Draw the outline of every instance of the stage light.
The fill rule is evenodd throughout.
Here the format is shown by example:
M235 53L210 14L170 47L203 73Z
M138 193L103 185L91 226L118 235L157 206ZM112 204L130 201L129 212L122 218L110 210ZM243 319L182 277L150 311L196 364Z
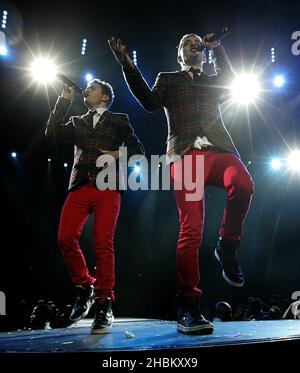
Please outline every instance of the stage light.
M246 104L253 103L256 97L257 97L260 90L258 82L256 76L251 74L243 74L237 76L231 86L232 100L235 102L242 104Z
M271 49L271 62L274 63L275 61L275 49L273 46Z
M7 55L8 51L6 45L6 36L4 32L2 31L0 31L0 55L4 56Z
M3 12L2 19L2 28L6 28L7 20L7 11L4 10Z
M50 157L49 159L48 157L48 163L52 162L51 161Z
M4 56L7 55L7 51L8 52L6 47L4 46L0 46L0 55Z
M92 80L93 78L92 74L88 73L85 75L85 79L87 82Z
M16 158L17 156L16 152L12 152L11 155L12 158Z
M282 75L278 75L274 77L273 82L276 87L282 87L284 83L284 77Z
M137 64L137 53L134 49L133 51L133 62L136 66Z
M290 170L295 171L300 171L300 151L296 150L296 151L291 152L288 158L287 157L287 162Z
M139 166L135 166L134 168L134 172L139 173L140 173L141 169L141 167Z
M273 158L275 159L272 159L271 164L271 168L276 171L280 169L282 167L282 163L281 159L277 158Z
M82 43L81 54L84 55L85 55L86 51L87 39L83 39Z
M64 163L64 167L67 168L68 164L67 166L67 163Z
M42 83L48 83L54 80L56 76L57 69L53 61L42 57L37 59L32 63L30 70L31 68L31 73L35 81L38 81Z

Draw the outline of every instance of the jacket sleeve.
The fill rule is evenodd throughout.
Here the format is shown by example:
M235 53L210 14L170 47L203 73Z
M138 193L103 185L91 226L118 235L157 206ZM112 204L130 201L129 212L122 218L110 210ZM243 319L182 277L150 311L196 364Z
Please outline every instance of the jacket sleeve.
M133 70L128 70L123 68L123 74L126 82L131 92L143 107L146 111L152 112L165 105L167 100L167 79L166 74L160 72L157 77L154 85L151 90L136 66Z
M215 84L219 87L219 101L224 102L229 99L230 95L230 87L235 77L235 74L231 64L223 46L220 46L212 50L212 54L214 65L217 75L213 76Z
M54 139L58 139L70 141L74 140L74 127L73 122L71 118L67 123L63 123L70 106L71 101L66 99L59 97L56 103L54 110L50 114L49 118L46 124L46 129L45 134L47 138Z
M228 57L223 46L221 44L220 46L212 50L212 56L215 67L217 74L222 76L225 78L229 79L234 77L234 72Z
M129 120L128 116L126 114L126 122L123 127L124 144L127 148L127 157L129 158L133 155L139 155L144 156L145 152L143 144L139 141L139 139L135 133L134 132L133 128L130 123Z

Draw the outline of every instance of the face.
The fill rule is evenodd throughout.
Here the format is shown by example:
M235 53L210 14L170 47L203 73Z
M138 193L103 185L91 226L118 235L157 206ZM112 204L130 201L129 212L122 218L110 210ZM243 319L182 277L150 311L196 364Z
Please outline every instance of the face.
M203 51L201 52L197 49L201 44L202 41L201 38L195 35L190 35L192 36L188 36L182 40L179 49L180 47L178 58L178 62L181 64L188 66L198 66L202 65L204 59L204 55Z
M84 94L84 101L87 107L91 108L95 108L97 107L106 105L107 99L108 101L108 96L103 94L102 89L100 85L95 83L90 83L92 84L88 84L86 89L83 94Z

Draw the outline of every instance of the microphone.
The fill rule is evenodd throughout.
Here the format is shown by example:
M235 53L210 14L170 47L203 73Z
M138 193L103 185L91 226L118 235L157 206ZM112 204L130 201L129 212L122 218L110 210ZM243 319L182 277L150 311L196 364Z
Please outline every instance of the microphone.
M211 42L218 40L219 40L224 37L228 35L230 32L228 27L223 27L220 31L214 34L208 41Z
M82 94L83 92L83 90L76 84L65 76L66 75L60 74L56 74L56 77L59 79L69 87L73 87L78 93Z
M230 33L229 28L230 27L223 27L223 28L212 36L208 41L209 42L211 42L219 40L226 36ZM205 47L203 43L202 43L197 46L197 51L198 49L201 53L205 48Z

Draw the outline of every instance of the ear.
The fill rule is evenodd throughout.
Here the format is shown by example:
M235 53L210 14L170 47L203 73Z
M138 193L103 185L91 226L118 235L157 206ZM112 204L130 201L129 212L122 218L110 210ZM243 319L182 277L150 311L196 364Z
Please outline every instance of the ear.
M179 54L177 57L177 62L180 63L182 62L182 58Z
M104 102L108 102L109 100L109 96L107 95L103 95L102 99Z

